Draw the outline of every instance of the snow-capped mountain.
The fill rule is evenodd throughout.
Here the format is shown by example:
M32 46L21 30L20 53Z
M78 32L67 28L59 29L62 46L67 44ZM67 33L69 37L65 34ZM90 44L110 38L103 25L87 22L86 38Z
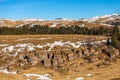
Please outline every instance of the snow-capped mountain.
M120 15L117 13L113 13L115 14L101 16L97 16L92 18L86 19L82 20L84 21L91 22L103 22L112 20L119 19L120 19Z

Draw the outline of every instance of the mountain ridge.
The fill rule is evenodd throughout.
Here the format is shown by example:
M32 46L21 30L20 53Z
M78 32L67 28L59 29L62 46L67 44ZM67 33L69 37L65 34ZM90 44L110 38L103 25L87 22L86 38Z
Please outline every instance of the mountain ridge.
M48 20L36 18L29 18L21 20L17 20L5 19L1 18L0 21L0 27L17 27L15 28L22 26L20 25L24 25L28 24L32 26L33 25L44 25L42 26L47 25L50 27L56 27L65 26L69 26L76 25L82 27L88 27L89 24L89 28L90 27L94 25L95 26L97 24L101 26L108 26L106 27L113 26L117 26L115 25L119 24L118 27L120 24L119 25L120 19L120 14L118 13L113 13L115 14L100 16L98 16L86 19L78 20L77 20L70 18L61 19L63 18L57 18L53 20Z

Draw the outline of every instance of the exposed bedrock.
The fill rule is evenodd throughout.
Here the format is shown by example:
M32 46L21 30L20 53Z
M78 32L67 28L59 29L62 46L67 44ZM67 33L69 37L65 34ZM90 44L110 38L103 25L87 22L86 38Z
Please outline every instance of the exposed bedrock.
M60 65L68 62L71 61L78 59L79 61L79 59L83 59L85 62L89 63L99 61L97 60L111 61L120 55L119 50L118 50L111 46L107 46L105 45L101 47L84 46L80 46L79 48L66 47L65 49L65 47L61 47L59 46L54 48L50 51L42 51L38 49L37 50L29 51L19 52L17 56L11 56L11 54L15 54L14 52L10 52L2 53L0 55L0 68L2 69L6 68L10 71L25 69L26 69L33 66L39 65L41 67L47 67L45 68L51 67L56 69L59 68ZM106 64L105 63L101 63L96 66L100 67L102 65Z

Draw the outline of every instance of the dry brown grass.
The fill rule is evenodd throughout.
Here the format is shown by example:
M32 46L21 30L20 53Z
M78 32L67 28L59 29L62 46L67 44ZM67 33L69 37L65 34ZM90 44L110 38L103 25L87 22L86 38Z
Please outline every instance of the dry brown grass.
M0 80L26 80L25 76L21 75L23 74L19 74L13 75L0 73Z
M104 39L108 37L102 36L94 36L90 35L92 36L88 35L90 36L86 35L0 35L0 44L6 43L7 44L8 43L9 44L24 43L31 43L35 44L36 42L36 44L41 43L51 42L58 41L62 41L60 40L67 41L73 41L73 42L85 40L90 39L95 39L99 40L100 39ZM40 38L47 38L49 39L41 40L36 40ZM29 38L28 40L18 41L16 40L22 39L26 39Z
M84 80L114 80L120 77L120 61L117 62L112 64L113 65L103 68L96 68L95 65L100 62L98 62L89 64L85 66L81 67L79 66L82 61L82 60L77 59L79 60L75 60L68 63L66 63L66 67L71 67L73 70L68 71L67 75L66 73L65 75L64 70L63 72L59 72L51 69L42 68L38 66L38 67L36 66L22 72L22 73L14 75L0 73L0 80L26 80L26 77L22 74L29 73L44 74L48 74L52 75L52 79L55 80L67 80L67 77L71 77L70 78L69 80L73 80L77 77L82 77L86 79ZM74 42L78 41L82 41L90 39L95 39L99 40L101 39L105 39L108 37L102 36L96 36L80 35L0 35L0 44L7 44L14 45L20 43L29 43L38 44L42 44L50 42L59 41L63 40L64 41L70 41ZM78 72L74 71L74 68L73 66L78 66ZM16 40L22 39L26 39L24 38L29 38L28 40L18 41ZM35 40L40 38L48 38L50 39L40 40ZM94 75L91 77L87 77L86 74L90 74L89 73ZM71 66L69 65L70 63L71 65Z
M74 42L87 40L90 39L97 39L95 40L105 39L108 37L104 36L96 36L90 35L92 36L88 35L0 35L0 44L8 44L13 45L25 43L31 43L35 45L40 44L49 43L53 43L55 41L70 41ZM43 40L38 40L42 38L47 38ZM19 39L27 39L25 40L19 41L21 40ZM4 48L0 46L0 50L2 48Z
M47 73L51 75L53 80L67 80L67 77L71 77L70 78L69 80L73 80L77 77L82 77L86 79L84 80L120 80L119 78L120 76L120 69L119 65L120 61L117 61L119 62L113 64L110 66L103 68L97 69L99 68L94 67L93 65L97 64L96 63L92 64L88 64L87 66L80 68L82 67L77 68L80 70L77 72L71 71L67 74L64 74L60 73L57 71L49 69L37 67L34 67L30 69L23 71L21 74L13 75L0 73L0 80L24 80L27 78L22 74L29 73L41 74L45 74ZM87 77L86 74L89 74L90 73L94 76L90 77ZM88 68L89 68L91 67L94 69L88 70ZM76 62L77 64L77 59Z

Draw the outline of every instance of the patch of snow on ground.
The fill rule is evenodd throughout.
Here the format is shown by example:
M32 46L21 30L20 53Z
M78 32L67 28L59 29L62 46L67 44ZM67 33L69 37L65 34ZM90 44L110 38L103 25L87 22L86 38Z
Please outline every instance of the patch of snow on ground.
M64 44L60 41L55 41L54 43L50 44L49 48L50 47L48 50L48 51L52 51L50 50L56 46L63 46ZM49 45L49 44L48 43L48 45Z
M28 51L36 50L33 48L35 47L32 43L28 43L26 44L18 44L14 47L23 48L25 49L26 47Z
M20 41L31 40L41 40L52 39L49 37L50 38L46 38L42 37L44 38L25 38L16 40L16 41Z
M106 43L108 41L106 40L103 40L99 41L94 41L89 44L95 44Z
M39 48L43 48L43 46L42 45L38 45L35 47Z
M28 51L32 51L35 50L33 46L28 46Z
M14 47L23 47L27 46L27 44L18 44Z
M14 50L14 46L8 46L10 47L6 47L1 50L4 52L8 52L6 51L12 52Z
M20 52L23 52L24 50L31 51L35 50L37 48L42 49L40 48L49 47L47 51L51 51L54 47L58 46L62 46L60 47L65 46L76 48L78 48L82 45L85 45L89 43L93 45L96 44L103 43L101 42L106 42L106 40L102 40L100 41L91 41L93 42L85 41L80 41L76 42L66 41L67 42L60 41L56 41L52 43L48 43L35 45L31 43L15 44L17 45L13 46L4 47L0 52L9 52L16 51L14 56L18 56L16 55Z
M42 40L51 39L49 38L39 38L37 39L35 40Z
M20 52L24 51L24 48L19 48L14 55L15 58L18 54Z
M79 48L81 44L85 44L86 43L77 42L73 43L75 42L68 41L64 42L60 41L56 41L53 43L48 43L45 45L51 47L47 50L50 51L52 50L50 49L52 49L56 46L65 46L68 45L66 46L71 46L75 48Z
M76 80L86 80L84 78L80 77L76 78L74 79Z
M90 74L85 75L88 77L92 77L94 75Z
M9 44L0 44L0 47L9 46Z
M23 38L25 39L19 39L15 41L20 41L29 40L31 38Z
M27 78L27 80L30 80L31 77L36 77L37 80L52 80L50 75L48 74L41 75L37 74L33 74L29 73L28 74L24 74Z
M0 70L1 73L10 74L17 74L17 71L13 72L10 72L6 69L2 70Z
M21 52L22 52L26 50L28 51L32 51L36 49L34 48L43 48L43 46L41 45L35 45L31 43L25 43L27 44L23 43L25 44L18 44L14 46L12 46L4 47L0 52L9 52L16 51L14 55L10 55L16 57L20 51Z

